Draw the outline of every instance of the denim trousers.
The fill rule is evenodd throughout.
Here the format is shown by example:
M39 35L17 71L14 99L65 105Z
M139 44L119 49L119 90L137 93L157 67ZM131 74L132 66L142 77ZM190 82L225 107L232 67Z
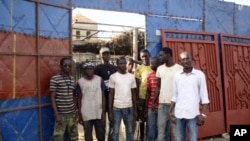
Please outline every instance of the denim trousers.
M84 121L84 127L83 125L84 129L85 141L93 141L93 136L92 134L93 130L93 126L94 126L96 134L96 137L98 141L105 141L105 125L101 119L96 119L92 120Z
M153 111L152 108L148 108L147 119L147 130L146 128L147 132L146 131L147 135L147 141L155 141L157 137L158 132L157 123L158 113L156 108L156 111Z
M181 119L177 118L176 121L176 126L175 131L177 135L176 137L176 141L185 141L186 133L186 128L188 132L189 141L197 141L198 139L198 131L197 118L189 119Z
M170 119L168 113L170 106L169 104L165 104L159 103L158 112L158 123L157 121L158 129L158 133L157 140L160 141L170 141Z
M124 123L126 130L126 141L133 141L133 118L134 116L133 109L132 107L126 108L117 108L113 107L113 132L112 137L113 141L119 141L119 132L121 121L122 118Z

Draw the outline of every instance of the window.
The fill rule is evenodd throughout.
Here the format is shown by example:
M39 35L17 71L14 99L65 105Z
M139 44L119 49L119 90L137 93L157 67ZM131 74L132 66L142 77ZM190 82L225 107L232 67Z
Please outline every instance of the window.
M80 39L80 31L76 31L76 39Z
M86 36L88 36L92 33L90 31L86 31Z

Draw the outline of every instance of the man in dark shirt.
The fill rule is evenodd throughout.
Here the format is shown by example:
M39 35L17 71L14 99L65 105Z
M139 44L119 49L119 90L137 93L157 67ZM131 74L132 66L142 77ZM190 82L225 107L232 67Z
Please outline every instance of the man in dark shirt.
M108 88L109 80L110 75L116 72L116 67L114 65L110 64L110 49L106 47L102 47L100 50L100 55L102 59L102 63L96 66L94 72L95 74L99 76L103 79L106 86L106 88L104 92L105 96L105 103L108 103L109 96L109 92ZM111 136L112 130L108 128L111 127L113 127L108 125L113 123L107 123L106 121L106 131L108 134L108 141L112 140L111 139ZM106 104L106 111L108 114L108 104Z

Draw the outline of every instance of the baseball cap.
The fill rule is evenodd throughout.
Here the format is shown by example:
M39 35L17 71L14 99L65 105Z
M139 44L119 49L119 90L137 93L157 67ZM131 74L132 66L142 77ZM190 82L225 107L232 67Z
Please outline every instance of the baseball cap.
M110 49L107 47L102 47L100 50L100 54L103 54L105 52L110 52Z

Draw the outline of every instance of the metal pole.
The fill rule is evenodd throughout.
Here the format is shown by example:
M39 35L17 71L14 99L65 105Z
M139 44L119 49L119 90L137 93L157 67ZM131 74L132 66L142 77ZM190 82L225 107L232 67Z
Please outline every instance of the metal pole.
M133 30L133 58L134 60L138 60L138 28L134 27Z

